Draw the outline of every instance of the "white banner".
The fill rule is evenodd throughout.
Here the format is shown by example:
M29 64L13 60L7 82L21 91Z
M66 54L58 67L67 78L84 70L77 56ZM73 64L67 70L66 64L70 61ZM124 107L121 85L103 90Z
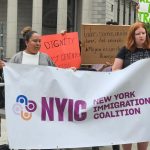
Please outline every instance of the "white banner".
M75 71L68 69L60 69L52 67L12 64L6 64L4 70L6 97L6 111L8 135L9 144L11 148L18 149L66 148L85 147L108 145L141 142L150 140L150 121L149 117L150 111L150 59L146 59L137 62L126 68L126 69L114 72L103 72Z

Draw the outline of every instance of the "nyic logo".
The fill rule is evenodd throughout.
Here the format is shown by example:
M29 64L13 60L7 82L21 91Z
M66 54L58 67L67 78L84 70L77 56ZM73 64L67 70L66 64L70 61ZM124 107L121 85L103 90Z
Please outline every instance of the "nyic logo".
M28 99L27 97L23 95L19 95L16 99L16 103L14 104L12 110L13 108L14 113L21 116L22 119L26 120L30 120L32 117L32 112L34 112L37 108L37 104L32 100L28 100Z

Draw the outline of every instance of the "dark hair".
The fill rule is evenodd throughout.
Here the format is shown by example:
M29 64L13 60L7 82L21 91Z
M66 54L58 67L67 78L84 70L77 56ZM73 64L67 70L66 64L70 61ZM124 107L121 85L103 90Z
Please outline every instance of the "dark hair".
M29 26L28 26L24 28L23 29L21 32L22 36L23 34L24 41L29 41L29 40L34 33L38 33L36 31L32 31L32 28Z

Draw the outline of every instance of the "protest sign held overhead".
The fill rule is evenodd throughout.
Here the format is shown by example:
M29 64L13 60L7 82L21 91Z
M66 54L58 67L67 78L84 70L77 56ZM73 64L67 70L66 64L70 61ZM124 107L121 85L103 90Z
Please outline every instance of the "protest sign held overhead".
M127 35L127 33L129 26L111 25L90 24L89 24L85 24L87 25L82 25L82 32L81 36L82 46L81 52L82 64L105 64L106 62L113 63L115 57L119 49L120 48L125 44L125 40Z
M80 66L81 60L80 55L79 42L78 37L78 33L76 32L71 32L73 33L68 33L61 35L63 34L46 35L42 36L41 47L40 51L46 53L50 56L57 67L66 68L74 67L79 68Z
M138 8L139 6L138 13L138 17L141 22L150 23L150 0L139 0L139 4Z

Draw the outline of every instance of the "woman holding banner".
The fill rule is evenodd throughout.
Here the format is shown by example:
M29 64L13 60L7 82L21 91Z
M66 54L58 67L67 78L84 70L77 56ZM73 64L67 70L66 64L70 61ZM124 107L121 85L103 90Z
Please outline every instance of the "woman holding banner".
M130 26L128 33L126 44L123 48L121 48L116 57L113 65L112 68L113 71L122 69L129 66L131 64L141 59L148 58L150 57L150 41L147 30L146 29L144 23L140 22L137 22ZM148 142L137 143L138 150L147 150L148 144ZM124 144L123 146L123 150L131 150L132 146L132 144Z
M13 56L10 60L11 63L26 64L42 65L49 66L55 66L51 59L50 59L48 55L40 52L39 51L41 45L40 43L41 41L40 36L36 31L32 31L31 27L25 27L22 31L22 32L26 47L24 51L19 52ZM0 68L2 68L5 64L1 59L0 62Z
M12 57L9 62L14 63L21 64L38 65L51 66L55 66L54 64L47 54L46 54L39 52L40 46L41 48L41 43L40 45L41 40L40 36L36 31L32 31L31 27L25 27L22 31L23 36L25 44L25 50L19 52ZM0 69L2 69L4 65L5 67L5 62L1 60L0 61Z

